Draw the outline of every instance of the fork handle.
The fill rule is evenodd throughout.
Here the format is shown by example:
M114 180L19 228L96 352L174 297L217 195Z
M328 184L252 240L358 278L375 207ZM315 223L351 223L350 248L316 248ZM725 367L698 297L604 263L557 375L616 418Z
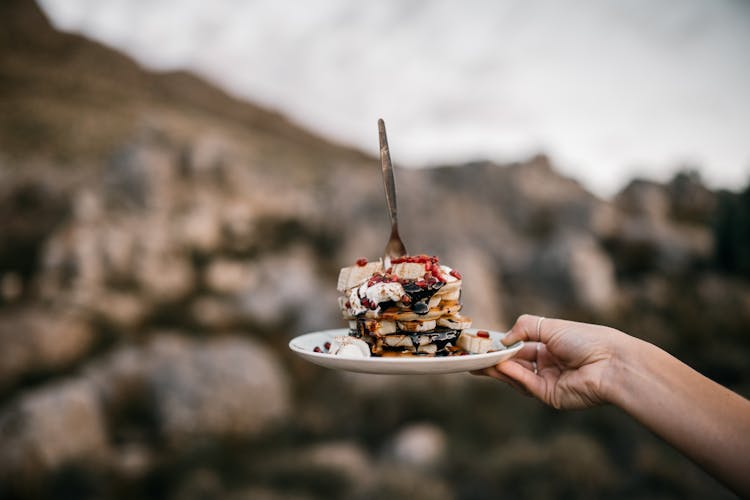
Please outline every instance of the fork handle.
M383 179L387 204L391 222L392 228L397 227L397 209L395 183L392 164L389 149L384 121L380 118L378 122L380 149L380 155Z

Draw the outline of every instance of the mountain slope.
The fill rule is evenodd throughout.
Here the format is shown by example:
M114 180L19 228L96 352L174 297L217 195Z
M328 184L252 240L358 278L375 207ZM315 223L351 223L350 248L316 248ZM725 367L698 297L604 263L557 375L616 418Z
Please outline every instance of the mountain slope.
M297 156L297 161L360 161L364 156L353 150L333 145L293 125L279 115L236 99L195 77L183 72L157 74L144 70L128 57L83 37L54 30L36 4L29 0L9 0L0 7L0 147L6 155L16 158L50 154L64 160L75 160L78 164L102 159L126 137L151 122L187 135L204 133L217 126L250 149L261 143L271 150L282 148Z

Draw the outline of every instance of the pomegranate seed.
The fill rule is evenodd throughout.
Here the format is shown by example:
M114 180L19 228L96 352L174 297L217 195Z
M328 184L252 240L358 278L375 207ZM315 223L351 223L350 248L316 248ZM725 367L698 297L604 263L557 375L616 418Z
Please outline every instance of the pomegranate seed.
M313 351L318 353L322 352L320 347L318 346L316 346L313 350Z
M484 330L480 330L476 332L477 337L485 338L489 338L490 337L489 332L488 332Z
M407 305L411 303L411 297L408 295L404 294L400 299L400 300L403 304Z
M459 280L463 279L462 278L462 275L457 271L454 269L452 270L451 270L449 274Z
M365 258L361 258L356 261L356 264L361 267L365 266L368 262L369 261Z
M331 344L330 342L326 342L324 345L325 350L330 350Z
M427 284L425 280L420 280L416 282L416 285L422 288L424 288L428 285Z
M351 303L350 301L346 301L345 306L347 309L350 308L351 308Z

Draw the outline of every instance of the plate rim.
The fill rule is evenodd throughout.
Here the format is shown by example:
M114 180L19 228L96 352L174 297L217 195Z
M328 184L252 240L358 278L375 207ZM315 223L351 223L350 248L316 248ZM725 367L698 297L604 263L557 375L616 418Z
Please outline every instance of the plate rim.
M523 348L524 342L520 340L504 349L481 354L469 354L468 356L414 357L379 357L357 358L340 357L327 353L310 351L293 344L294 342L303 337L322 334L326 334L331 335L331 332L339 332L338 335L350 332L348 328L335 328L309 332L293 337L288 343L288 347L295 353L316 358L353 361L367 363L388 364L401 363L418 364L433 363L448 364L458 362L464 362L470 359L480 361L487 358L491 358L501 353L516 352ZM487 329L471 327L463 330L473 331L484 330L503 337L509 332L501 332Z

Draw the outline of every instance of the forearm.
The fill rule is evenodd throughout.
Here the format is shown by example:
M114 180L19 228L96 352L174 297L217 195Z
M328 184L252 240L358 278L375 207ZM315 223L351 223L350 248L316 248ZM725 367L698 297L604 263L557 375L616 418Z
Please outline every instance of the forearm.
M644 425L678 449L710 473L724 482L742 496L750 496L750 401L715 383L657 347L633 338L622 355L613 359L611 372L604 390L606 399L620 407Z

